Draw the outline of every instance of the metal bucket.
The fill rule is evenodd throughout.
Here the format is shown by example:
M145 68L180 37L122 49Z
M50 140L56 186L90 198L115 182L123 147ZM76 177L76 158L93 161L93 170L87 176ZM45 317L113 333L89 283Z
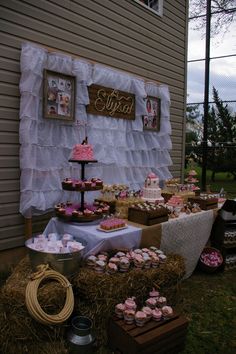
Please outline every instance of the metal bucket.
M88 317L80 316L76 316L72 319L71 323L71 327L67 333L67 338L69 345L70 350L69 352L71 353L90 354L94 352L95 346L95 337L92 328L92 322Z
M43 264L48 264L53 270L57 271L63 275L70 276L78 272L78 269L81 263L82 258L86 251L87 242L83 240L76 237L76 241L80 242L85 247L82 250L69 253L50 253L34 250L28 246L33 243L33 238L28 239L25 243L26 248L27 247L31 265L34 271L36 271L38 265ZM59 241L61 237L59 235L58 239Z

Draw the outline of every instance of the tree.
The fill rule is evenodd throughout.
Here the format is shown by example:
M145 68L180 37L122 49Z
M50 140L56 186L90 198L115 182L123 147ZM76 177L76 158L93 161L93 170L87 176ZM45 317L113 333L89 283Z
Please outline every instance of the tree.
M209 111L208 120L208 153L207 166L212 172L212 179L214 181L215 173L220 172L231 172L236 180L236 114L231 111L227 104L224 104L220 98L217 90L213 86L213 98L214 104Z
M211 24L211 35L213 36L218 34L222 32L222 29L225 33L231 24L233 23L236 15L236 0L211 0L211 13L215 15ZM206 26L206 16L203 16L206 14L207 0L190 0L190 19L196 22L196 29L205 30Z

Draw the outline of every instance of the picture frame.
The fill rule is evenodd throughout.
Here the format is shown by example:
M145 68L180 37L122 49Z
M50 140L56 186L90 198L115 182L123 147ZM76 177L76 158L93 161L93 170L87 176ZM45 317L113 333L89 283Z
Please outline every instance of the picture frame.
M43 77L43 114L44 118L51 119L57 119L66 121L71 122L75 120L75 108L76 86L76 77L45 69L44 68Z
M147 115L142 116L143 126L143 130L158 132L160 131L160 127L161 107L161 99L158 97L148 96L144 99L147 110Z

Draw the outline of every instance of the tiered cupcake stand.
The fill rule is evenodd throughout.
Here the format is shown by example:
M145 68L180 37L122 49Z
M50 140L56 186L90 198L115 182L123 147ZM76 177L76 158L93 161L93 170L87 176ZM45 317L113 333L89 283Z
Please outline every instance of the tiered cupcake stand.
M81 196L80 200L80 204L64 203L59 203L55 208L56 216L62 219L67 221L82 222L88 222L96 220L101 218L109 212L109 207L104 203L96 203L96 205L86 205L84 197L85 192L101 190L103 187L102 183L97 185L95 181L85 181L85 168L86 164L91 163L96 163L98 160L78 160L70 159L69 162L81 164L81 176L80 183L75 183L71 184L64 181L62 182L62 186L63 190L79 192ZM90 215L89 211L92 212Z

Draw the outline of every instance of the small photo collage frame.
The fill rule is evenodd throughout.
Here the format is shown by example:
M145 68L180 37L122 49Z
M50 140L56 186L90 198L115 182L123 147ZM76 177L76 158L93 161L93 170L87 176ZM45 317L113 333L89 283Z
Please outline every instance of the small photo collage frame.
M44 118L58 119L68 121L75 121L75 97L76 81L76 77L74 76L67 75L45 69L44 72L43 98L43 110Z

